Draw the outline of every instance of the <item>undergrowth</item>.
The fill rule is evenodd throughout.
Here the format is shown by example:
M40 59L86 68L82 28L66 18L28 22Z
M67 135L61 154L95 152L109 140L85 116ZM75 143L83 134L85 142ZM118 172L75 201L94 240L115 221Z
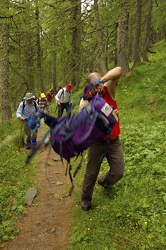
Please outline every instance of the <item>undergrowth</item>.
M81 186L87 159L87 151L84 152L84 158L82 167L74 180L75 187L74 191L75 203L72 209L73 216L69 245L67 250L83 250L87 249L96 250L165 250L166 227L166 211L165 207L166 203L166 195L165 191L166 181L165 175L166 155L166 116L165 112L166 94L165 80L166 78L165 68L166 64L166 59L165 43L160 43L153 46L157 53L149 55L151 62L142 62L132 70L132 74L118 84L117 100L119 104L121 131L121 139L124 152L125 162L125 175L119 182L110 189L106 190L96 184L92 202L92 209L88 212L82 211L80 206ZM16 225L18 218L26 213L24 198L27 188L33 186L35 162L25 166L26 153L18 151L20 132L20 124L18 120L13 119L4 126L0 126L1 153L0 178L0 247L3 247L3 242L13 239L18 232ZM107 171L108 165L104 159L99 176L99 177ZM83 85L79 88L74 90L73 99L77 99L81 92ZM72 159L73 168L77 166L79 160ZM51 106L51 110L55 115L55 106Z
M1 146L0 156L1 160L0 171L0 224L0 247L4 246L4 242L14 239L15 236L19 231L16 224L19 217L26 214L25 201L25 193L29 187L33 186L33 178L34 164L26 165L25 162L27 155L26 151L19 151L20 127L20 122L15 119L12 120L7 122L5 126L0 127Z
M110 189L106 190L96 184L93 196L92 205L92 209L88 212L82 211L80 206L81 186L86 164L87 156L87 151L84 155L84 162L81 170L74 180L75 184L75 192L76 201L74 211L74 218L68 250L76 249L81 250L89 249L96 250L124 250L128 249L135 250L143 250L147 249L152 250L165 250L166 226L166 195L165 191L166 181L166 172L165 168L166 162L166 121L165 106L166 102L165 71L165 61L164 46L161 42L154 47L158 52L154 55L149 55L151 62L142 62L134 69L129 77L119 83L117 98L119 105L121 132L120 136L124 152L125 162L125 176ZM99 177L103 175L108 169L108 165L105 159L101 167ZM72 165L76 166L78 164L73 161Z

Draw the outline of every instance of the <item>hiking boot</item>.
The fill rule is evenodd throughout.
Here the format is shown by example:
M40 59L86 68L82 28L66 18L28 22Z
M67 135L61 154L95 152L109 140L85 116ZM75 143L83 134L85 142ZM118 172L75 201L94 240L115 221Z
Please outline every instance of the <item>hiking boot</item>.
M81 204L82 209L85 211L89 211L91 207L91 201L87 200L83 200Z
M32 140L31 144L32 148L36 147L37 145L37 144L36 140Z
M100 179L98 180L98 184L106 189L109 187L109 183L107 182L105 182Z
M25 146L27 150L28 149L31 149L31 143L30 142L26 142Z

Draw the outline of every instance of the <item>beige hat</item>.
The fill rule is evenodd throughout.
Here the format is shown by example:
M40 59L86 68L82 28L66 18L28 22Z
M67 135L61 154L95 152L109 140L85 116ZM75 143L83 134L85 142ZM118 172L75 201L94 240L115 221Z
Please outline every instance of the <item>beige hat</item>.
M26 93L25 98L25 100L29 100L34 98L34 95L31 93Z

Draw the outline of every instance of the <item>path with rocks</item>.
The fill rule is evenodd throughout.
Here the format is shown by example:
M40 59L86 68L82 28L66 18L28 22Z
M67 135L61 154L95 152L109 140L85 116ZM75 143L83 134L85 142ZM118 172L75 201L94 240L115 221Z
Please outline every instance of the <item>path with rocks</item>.
M44 148L44 145L39 151L36 156L39 162L38 166L36 168L36 176L34 177L34 181L37 193L38 194L33 193L34 197L30 200L27 201L27 214L21 217L18 221L18 226L21 230L17 237L12 241L7 243L4 249L5 250L66 250L68 244L70 233L70 223L72 219L72 215L71 210L73 203L73 197L71 196L64 198L68 192L70 188L70 181L68 176L65 176L65 168L59 160L58 156L50 147ZM39 130L39 139L41 139L43 134L42 126L47 126L43 124ZM33 186L29 188L33 188Z

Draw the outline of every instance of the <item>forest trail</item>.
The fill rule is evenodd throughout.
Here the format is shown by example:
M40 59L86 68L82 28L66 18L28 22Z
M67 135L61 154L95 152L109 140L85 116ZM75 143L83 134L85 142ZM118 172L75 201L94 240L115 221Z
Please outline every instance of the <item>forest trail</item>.
M50 145L46 148L43 147L39 151L36 156L39 164L36 168L36 174L34 178L34 182L37 189L38 193L31 206L27 206L27 214L21 217L18 221L18 228L22 230L20 232L13 241L6 243L4 250L38 250L66 250L69 241L70 231L70 224L72 217L71 209L73 204L73 197L71 196L63 199L63 195L67 194L70 189L70 183L69 176L65 177L65 168L61 161L54 161L58 156L51 147L51 153L50 150ZM38 140L42 139L46 125L42 125L38 132Z

